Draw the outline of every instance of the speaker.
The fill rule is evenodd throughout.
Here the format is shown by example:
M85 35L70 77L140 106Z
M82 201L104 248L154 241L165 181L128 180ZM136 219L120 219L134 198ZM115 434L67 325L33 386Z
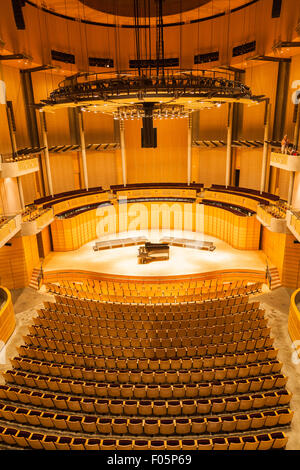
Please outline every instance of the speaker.
M143 126L141 130L141 144L142 148L157 148L157 129L153 127L153 113L154 103L147 102L143 104L143 108L145 113L145 117L141 120L143 121Z
M272 13L272 18L279 18L281 13L282 0L273 0Z
M157 129L152 127L152 129L148 129L143 127L141 130L141 144L142 148L156 148L157 146Z
M23 14L22 9L25 5L25 0L12 0L12 6L14 14L15 23L18 30L25 30L25 23Z

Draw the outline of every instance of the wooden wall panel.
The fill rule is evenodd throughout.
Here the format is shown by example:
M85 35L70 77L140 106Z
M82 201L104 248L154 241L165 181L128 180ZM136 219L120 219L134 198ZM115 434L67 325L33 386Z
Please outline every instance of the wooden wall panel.
M53 186L53 190L55 194L66 191L70 191L78 188L75 187L74 181L73 166L72 159L73 153L55 154L50 153L50 161L52 174Z
M294 209L300 210L300 173L298 172L297 171L295 178L293 196L292 205Z
M0 275L1 283L8 287L10 289L22 288L28 286L34 267L39 266L39 260L36 236L22 237L15 237L10 240L11 246L5 246L0 249Z
M278 268L280 278L282 281L283 273L283 268L285 256L285 251L286 235L284 234L274 233L270 231L266 228L262 226L262 245L261 247L266 256L266 262L270 263L270 262Z
M226 150L222 149L216 150L210 150L208 151L196 149L196 152L198 152L199 160L199 176L198 181L208 187L212 184L225 184L226 158Z
M5 215L12 215L17 213L21 210L21 206L19 196L17 180L16 178L7 178L3 179L0 179L0 202L2 210Z
M101 113L85 112L87 113L83 113L84 117L84 126L86 143L89 144L111 143L114 142L114 121L112 117Z
M235 248L243 250L259 250L260 224L255 217L241 217L220 208L208 206L204 206L204 217L203 224L196 220L196 204L173 203L169 202L160 203L131 203L126 206L107 207L99 210L91 210L68 219L56 219L51 225L52 238L54 251L68 251L75 250L90 241L108 234L126 231L147 229L168 230L191 230L205 233L223 240Z
M117 169L116 152L87 152L87 160L88 174L89 186L92 187L102 186L104 189L108 189L111 184L117 184L118 179L117 174Z
M243 150L239 150L240 160L240 178L239 185L240 187L249 188L257 190L261 189L260 188L261 175L262 159L262 149L258 150Z
M272 129L275 107L277 77L278 63L267 62L261 65L257 65L254 67L246 67L245 81L248 86L250 86L251 90L254 95L264 95L269 97L272 105L271 110L271 118L270 129ZM264 125L263 127L264 120L265 104L263 103L244 106L242 137L252 140L262 140L264 135Z
M45 258L51 251L51 240L50 227L45 227L41 232L41 237L43 246L44 254Z
M281 199L287 200L288 196L288 192L290 176L291 173L287 171L281 169L279 170L278 187L278 195L279 195Z
M285 252L283 269L282 278L282 282L285 287L293 288L295 289L299 287L300 277L300 245L292 234L288 233L286 236Z
M126 121L125 126L125 137L127 168L127 177L128 183L145 182L187 182L187 142L188 126L187 119L169 120L154 120L154 127L157 127L157 148L141 148L141 121Z
M32 173L27 175L23 175L21 178L23 190L25 204L31 204L37 197L41 197L37 195L36 181L36 177L35 173Z
M214 108L201 110L199 113L199 140L226 140L227 136L227 126L228 108L228 104L224 104L220 107Z
M27 132L25 112L24 103L20 79L20 71L16 68L5 65L1 65L1 79L6 83L6 97L8 101L12 101L15 119L16 129L16 140L18 148L22 148L30 146L29 137ZM5 105L0 105L2 109L1 116L2 119L0 128L3 127L1 131L0 149L0 153L12 153L6 115Z

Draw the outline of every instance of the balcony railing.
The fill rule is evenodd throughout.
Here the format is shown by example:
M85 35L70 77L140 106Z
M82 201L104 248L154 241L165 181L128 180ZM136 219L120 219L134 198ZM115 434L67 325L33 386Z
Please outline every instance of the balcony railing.
M20 214L15 216L9 217L2 217L0 223L0 248L6 244L16 233L20 231L21 227L21 218Z
M4 156L2 161L1 176L2 178L11 177L16 177L35 172L39 171L39 162L37 157L30 156L14 158L10 156Z
M285 206L273 205L264 205L260 204L257 209L257 218L261 224L273 232L282 233L286 233L286 228L287 224L286 217L286 210Z
M53 222L54 218L54 212L52 208L44 209L40 209L36 206L30 206L23 212L22 217L21 235L24 236L33 235L38 233Z
M272 152L271 155L270 161L270 165L288 171L294 171L299 172L300 170L300 155L293 155L285 154L277 152Z

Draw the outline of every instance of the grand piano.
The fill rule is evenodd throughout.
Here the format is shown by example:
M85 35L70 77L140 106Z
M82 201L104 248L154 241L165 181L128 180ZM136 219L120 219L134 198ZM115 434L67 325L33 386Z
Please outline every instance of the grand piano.
M168 260L169 258L169 245L166 243L156 243L146 242L145 245L139 248L138 259L139 264L144 264L149 263L153 261L157 261Z

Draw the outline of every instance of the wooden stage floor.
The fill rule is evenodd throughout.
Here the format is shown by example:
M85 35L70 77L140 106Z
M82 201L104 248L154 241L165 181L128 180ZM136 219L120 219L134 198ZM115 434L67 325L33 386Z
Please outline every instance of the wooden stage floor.
M191 232L163 231L138 231L122 233L104 239L110 239L145 236L152 242L157 242L164 236L171 236L181 238L188 238L215 242L216 250L212 252L180 247L170 246L170 259L166 261L156 261L145 265L139 264L137 258L138 246L111 249L94 252L93 246L97 240L88 243L77 250L66 252L51 252L44 261L44 271L63 270L73 269L91 271L99 273L134 276L167 276L195 274L227 269L248 269L265 271L266 265L266 255L261 251L250 251L236 250L226 243L216 238Z

